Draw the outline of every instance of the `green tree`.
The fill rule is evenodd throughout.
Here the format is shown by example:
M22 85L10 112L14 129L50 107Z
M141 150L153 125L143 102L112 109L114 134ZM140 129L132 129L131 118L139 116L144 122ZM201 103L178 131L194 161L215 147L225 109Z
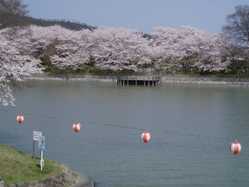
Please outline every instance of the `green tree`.
M15 15L24 16L28 13L27 9L27 5L24 4L22 0L0 0L0 11L8 13Z
M233 43L242 47L249 47L249 5L240 5L236 7L235 6L235 11L234 13L227 16L227 23L223 28L223 30L225 34Z

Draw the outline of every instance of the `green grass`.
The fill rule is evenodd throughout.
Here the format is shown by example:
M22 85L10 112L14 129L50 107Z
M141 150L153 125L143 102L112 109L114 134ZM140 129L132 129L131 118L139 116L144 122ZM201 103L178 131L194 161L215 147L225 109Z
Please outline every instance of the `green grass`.
M84 65L82 65L76 69L71 68L69 67L62 69L59 68L54 65L48 63L44 63L44 61L42 64L45 68L44 72L45 72L51 75L56 75L69 76L69 77L73 75L87 75L106 76L113 76L132 75L136 75L134 74L136 73L131 70L123 70L117 71L101 69L94 66Z
M41 172L39 166L36 164L40 163L38 159L33 159L32 156L5 145L0 145L0 177L4 180L7 185L12 184L25 183L27 182L40 181L52 176L55 176L63 172L63 167L56 163L56 162L48 160L45 160L45 167L43 171L44 172Z

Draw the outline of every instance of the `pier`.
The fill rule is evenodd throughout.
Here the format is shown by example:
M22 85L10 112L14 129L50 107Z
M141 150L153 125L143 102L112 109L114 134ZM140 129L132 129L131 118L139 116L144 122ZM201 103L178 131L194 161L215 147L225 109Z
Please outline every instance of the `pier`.
M143 86L147 87L152 86L159 86L160 84L160 77L158 76L124 76L122 77L117 77L117 85L120 86Z

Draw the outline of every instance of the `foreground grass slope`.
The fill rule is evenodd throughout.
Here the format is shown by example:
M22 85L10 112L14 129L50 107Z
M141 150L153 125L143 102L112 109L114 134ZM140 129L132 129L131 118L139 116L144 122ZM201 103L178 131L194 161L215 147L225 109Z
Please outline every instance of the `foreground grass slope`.
M38 166L39 160L35 159L32 158L31 155L28 155L22 152L15 150L15 149L5 145L0 145L0 177L4 180L7 185L10 184L26 183L28 182L45 180L47 178L53 176L55 176L63 172L63 167L56 163L56 162L48 160L45 161L45 168L43 172L41 172L39 167Z

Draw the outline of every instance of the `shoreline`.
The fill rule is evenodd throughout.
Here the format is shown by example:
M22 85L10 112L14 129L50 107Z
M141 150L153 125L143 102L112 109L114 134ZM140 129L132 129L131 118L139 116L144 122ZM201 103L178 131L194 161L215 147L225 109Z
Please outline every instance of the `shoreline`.
M68 167L63 164L47 159L45 160L46 164L43 172L41 172L39 167L37 164L39 161L39 159L33 157L28 153L19 150L14 147L7 145L0 144L0 164L1 168L0 173L0 187L94 187L95 185L94 181L89 177L82 175Z
M242 78L228 77L206 76L199 76L179 75L163 75L165 76L161 76L160 83L161 85L174 84L198 85L209 85L220 86L238 86L249 87L249 78ZM72 76L68 77L62 76L54 76L43 74L37 74L29 77L24 77L24 81L28 80L47 81L87 81L108 82L115 82L116 84L116 76L106 76L90 75ZM131 76L137 78L142 77L139 75L133 75ZM141 76L144 77L149 77L149 75L145 76Z

